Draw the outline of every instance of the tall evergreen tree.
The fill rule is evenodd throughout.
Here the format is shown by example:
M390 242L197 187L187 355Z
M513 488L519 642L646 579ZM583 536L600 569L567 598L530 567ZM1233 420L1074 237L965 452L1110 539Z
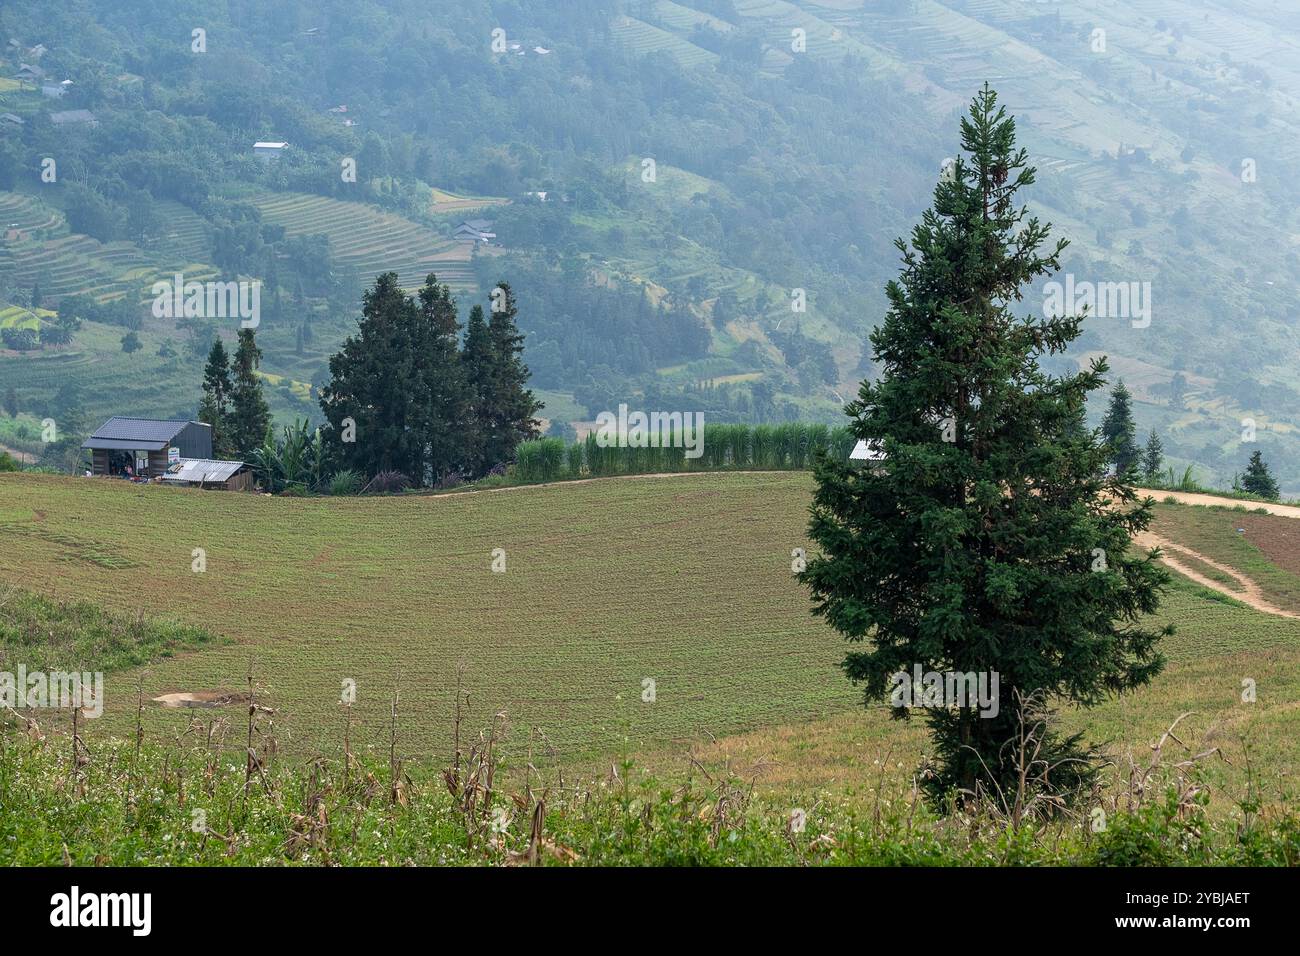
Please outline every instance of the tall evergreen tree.
M997 675L997 712L968 700L924 709L936 746L937 766L925 784L935 798L957 789L1015 792L1020 779L1014 742L1024 720L1035 726L1037 704L1064 701L1086 706L1149 682L1163 664L1157 641L1172 629L1145 627L1142 616L1155 611L1167 574L1152 557L1131 551L1131 537L1151 523L1151 501L1138 502L1121 475L1105 477L1106 449L1084 428L1086 395L1103 384L1104 358L1072 376L1051 377L1040 368L1040 357L1061 352L1079 335L1081 317L1018 318L1009 310L1023 287L1058 268L1064 240L1040 254L1050 232L1016 202L1016 191L1035 182L1024 151L1015 149L1015 126L986 85L960 126L965 155L940 183L909 244L897 240L904 267L886 289L890 310L871 338L880 379L864 382L846 409L857 437L882 443L887 460L877 468L820 456L809 534L820 550L799 577L811 590L815 612L863 650L850 650L842 666L870 702L886 695L897 674L969 672ZM1078 736L1063 738L1047 729L1030 775L1055 791L1077 793L1095 776L1093 752Z
M513 292L507 283L499 282L493 292L493 301L487 327L490 352L489 374L471 382L479 400L476 416L483 441L482 459L486 467L510 460L519 442L538 437L541 423L534 417L544 406L526 386L530 373L522 359L524 336L519 332L516 322L518 311Z
M485 425L489 421L485 410L488 406L494 372L493 351L487 323L481 305L473 305L466 326L461 358L461 362L471 403L471 441L468 448L472 470L478 474L497 464L484 462L487 456L486 443L487 437Z
M1136 428L1132 413L1131 396L1121 378L1112 391L1107 411L1102 424L1102 435L1110 450L1110 460L1121 474L1127 472L1136 465L1140 453L1136 443Z
M1158 477L1161 473L1163 462L1163 445L1156 431L1152 428L1144 450L1142 464L1142 470L1145 478L1150 479Z
M5 412L12 418L16 417L19 409L17 394L13 385L9 384L6 388L4 396L3 405Z
M1246 471L1241 480L1241 488L1248 492L1270 500L1277 500L1280 494L1279 487L1262 458L1261 452L1257 450L1251 454Z
M256 373L262 356L261 350L256 344L253 329L247 328L239 330L237 351L234 356L230 414L228 420L228 442L230 450L242 461L252 462L257 451L266 443L271 431L271 415L263 393L262 381Z
M388 272L377 277L373 286L365 291L357 334L349 337L330 361L331 380L322 391L321 406L330 426L324 432L335 462L369 477L384 471L399 471L416 481L421 466L416 448L419 443L411 441L413 397L411 391L412 339L419 320L416 306L400 287L396 273Z
M460 329L454 300L448 287L440 284L431 273L419 293L421 332L417 348L420 361L417 370L422 407L416 412L425 440L425 464L423 470L426 481L431 482L454 471L469 467L473 457L472 402L464 367L458 350Z
M233 391L228 354L221 338L214 338L204 369L203 393L199 408L199 420L210 425L212 429L213 454L218 458L226 458L234 453L229 436L232 392Z

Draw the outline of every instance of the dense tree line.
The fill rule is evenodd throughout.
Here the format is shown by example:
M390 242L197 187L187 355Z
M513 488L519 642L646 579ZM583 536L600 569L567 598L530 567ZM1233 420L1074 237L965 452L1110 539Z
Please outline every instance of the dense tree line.
M518 310L513 290L504 281L494 286L488 313L479 304L471 308L462 339L456 304L448 288L431 274L414 298L400 287L395 273L385 273L365 292L359 329L330 360L331 379L322 391L320 404L328 424L321 431L331 462L367 476L396 471L416 485L431 486L452 477L476 477L509 460L519 442L537 436L539 423L534 416L543 407L526 386L530 373L522 358L523 338L517 325Z

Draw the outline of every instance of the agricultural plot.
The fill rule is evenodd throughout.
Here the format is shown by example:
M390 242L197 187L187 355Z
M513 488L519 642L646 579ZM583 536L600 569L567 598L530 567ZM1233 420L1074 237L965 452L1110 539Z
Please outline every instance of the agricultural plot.
M399 750L412 757L440 760L450 747L457 681L470 696L469 733L505 710L511 729L507 749L517 757L532 740L534 759L584 765L623 751L666 764L679 762L688 743L718 737L701 751L712 757L765 752L777 758L776 786L874 786L880 742L903 768L911 768L925 745L917 730L892 723L884 706L857 714L858 696L838 668L843 642L809 614L807 596L790 575L790 549L802 546L812 479L798 472L629 478L435 497L300 500L195 492L45 476L0 477L0 582L84 597L121 613L147 606L233 641L108 677L106 712L91 733L129 735L138 681L148 699L170 693L240 692L251 667L259 698L275 710L276 735L289 753L338 752L343 728L340 688L355 680L352 739L384 753L393 692L399 692ZM1234 762L1211 767L1211 781L1228 789L1241 784L1240 743L1249 738L1267 797L1296 763L1300 741L1293 702L1300 691L1300 622L1264 616L1180 582L1159 614L1180 630L1165 646L1171 665L1152 687L1089 712L1066 713L1066 723L1143 760L1150 742L1184 710L1196 710L1195 733L1212 734ZM150 733L176 730L191 712L148 706L145 717ZM1239 700L1242 676L1258 681L1261 699L1249 707ZM206 571L193 572L194 548L203 548ZM491 570L496 548L504 550L504 573Z
M719 61L717 54L691 43L674 33L633 17L620 16L611 21L610 34L637 54L642 55L653 52L664 52L676 58L682 65L687 67L710 66Z
M70 232L62 213L27 195L0 192L0 224L21 230L22 239L0 243L0 277L15 287L28 288L38 283L44 295L54 298L80 293L90 294L101 302L125 296L140 302L147 301L152 284L160 278L169 278L177 271L183 271L188 279L203 281L217 276L214 268L189 259L192 254L207 254L202 234L194 235L196 216L179 212L183 208L170 203L166 214L168 222L174 222L175 237L169 235L161 254L125 241L101 242L88 236Z
M392 213L383 212L367 205L301 193L275 193L259 196L253 200L267 222L284 226L290 236L321 234L329 237L332 256L340 266L352 270L363 284L370 284L377 275L387 271L396 271L403 286L410 289L420 286L429 272L437 273L439 280L460 291L476 287L470 263L471 250L468 243L456 243L427 227Z

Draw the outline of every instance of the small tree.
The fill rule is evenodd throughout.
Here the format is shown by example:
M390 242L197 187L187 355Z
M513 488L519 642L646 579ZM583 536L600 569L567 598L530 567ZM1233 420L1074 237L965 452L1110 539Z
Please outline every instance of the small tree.
M130 331L121 337L121 350L125 353L130 354L140 350L142 346L141 340L135 331Z
M1148 479L1154 479L1160 475L1163 462L1163 445L1156 431L1152 429L1146 444L1142 461L1142 469L1144 477Z
M1170 399L1170 407L1175 410L1184 410L1186 407L1186 378L1182 372L1176 372L1170 383L1169 389Z
M1251 456L1244 475L1241 480L1241 486L1244 491L1271 500L1277 500L1280 494L1278 485L1262 458L1261 452L1256 449Z
M1110 459L1120 474L1124 474L1136 465L1139 455L1139 451L1136 444L1136 429L1132 414L1131 403L1131 396L1121 378L1112 391L1108 408L1102 424L1102 434L1110 450Z
M17 394L14 386L11 384L6 387L4 398L4 409L11 419L17 416L19 408Z

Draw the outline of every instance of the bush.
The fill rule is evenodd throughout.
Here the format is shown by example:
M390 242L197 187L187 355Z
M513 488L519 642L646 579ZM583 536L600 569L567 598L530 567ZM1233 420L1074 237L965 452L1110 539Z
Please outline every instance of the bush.
M15 460L8 452L0 451L0 472L14 472L20 470L18 464Z
M334 474L328 482L328 493L333 496L347 496L360 494L362 486L362 476L354 470L344 469Z
M410 479L403 473L396 471L381 471L375 475L365 487L364 491L368 493L398 493L410 487Z

